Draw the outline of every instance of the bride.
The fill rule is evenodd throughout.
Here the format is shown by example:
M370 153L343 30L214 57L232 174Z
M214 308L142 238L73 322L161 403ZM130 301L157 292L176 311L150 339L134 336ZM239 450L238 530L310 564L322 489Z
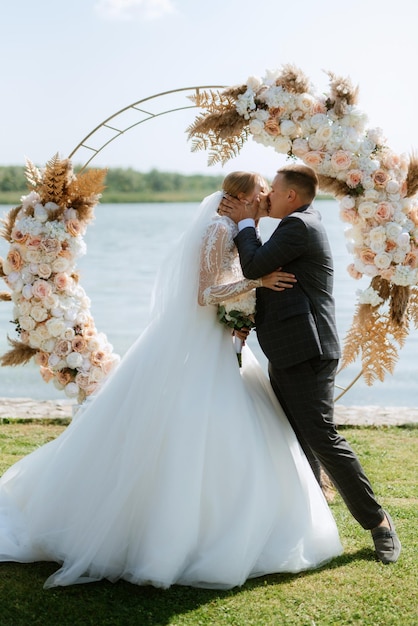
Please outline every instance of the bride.
M0 561L55 561L62 566L45 582L45 587L119 579L166 588L173 584L225 589L244 584L246 579L276 572L295 572L319 566L342 552L336 525L318 485L262 369L248 347L243 347L243 367L239 369L229 327L217 321L217 304L238 306L254 296L254 287L281 288L287 276L277 272L256 282L243 279L233 238L237 228L233 221L216 213L223 192L216 192L203 201L194 220L162 265L154 291L151 321L98 394L84 404L68 428L59 437L13 465L0 479ZM257 175L237 171L227 176L222 189L244 201L253 201L262 191L263 180Z

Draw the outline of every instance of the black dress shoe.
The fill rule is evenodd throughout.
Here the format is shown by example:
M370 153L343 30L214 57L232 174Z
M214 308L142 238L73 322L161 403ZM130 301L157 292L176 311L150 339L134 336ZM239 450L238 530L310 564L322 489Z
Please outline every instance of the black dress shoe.
M380 526L371 530L377 557L383 564L393 563L398 560L401 550L401 544L398 537L392 520L389 514L385 510L384 513L390 525L390 529Z

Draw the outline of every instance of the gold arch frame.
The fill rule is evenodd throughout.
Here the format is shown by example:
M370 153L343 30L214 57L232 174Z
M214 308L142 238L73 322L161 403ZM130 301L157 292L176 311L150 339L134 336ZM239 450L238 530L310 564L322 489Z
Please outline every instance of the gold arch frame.
M97 126L81 140L68 156L71 160L80 148L84 148L93 153L90 157L82 166L81 169L85 169L98 154L111 143L130 130L141 124L164 115L184 110L197 108L195 104L172 108L162 111L151 111L152 106L146 109L139 105L171 95L185 92L189 92L186 97L191 98L199 95L200 90L217 89L225 89L224 85L207 85L199 86L187 87L161 92L137 101L121 109L107 118ZM362 376L362 369L349 384L345 387L335 384L336 388L340 391L333 400L336 402L347 393ZM98 137L102 129L115 133L97 148L87 144L97 136ZM142 115L141 119L133 123L128 123L128 125L122 123L118 125L116 121L123 122L123 115L132 111Z

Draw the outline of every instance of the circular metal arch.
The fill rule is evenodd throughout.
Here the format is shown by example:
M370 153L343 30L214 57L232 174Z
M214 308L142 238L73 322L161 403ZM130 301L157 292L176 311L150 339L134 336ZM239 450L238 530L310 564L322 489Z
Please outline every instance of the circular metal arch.
M182 105L162 110L159 107L162 99L167 100L178 94L190 99L199 95L200 90L217 89L222 89L226 87L221 85L213 86L200 86L188 87L162 92L145 98L135 102L121 109L106 119L93 129L89 134L85 136L67 157L71 160L77 152L83 148L92 153L89 159L83 164L82 170L106 147L112 142L133 128L150 120L165 115L179 111L196 108L195 104ZM97 141L97 146L92 145ZM145 108L143 103L147 103Z
M90 153L90 157L82 165L81 170L85 169L98 154L111 143L121 136L137 126L153 119L175 112L190 109L197 108L196 104L188 104L180 103L180 106L171 107L165 110L159 108L162 99L167 100L178 94L191 100L199 95L200 90L225 89L224 85L210 85L206 86L200 86L186 87L158 93L135 102L121 109L103 121L81 140L68 156L71 160L79 150L84 149ZM346 387L335 384L339 392L333 401L337 402L359 380L362 374L362 369ZM145 108L143 103L147 103Z

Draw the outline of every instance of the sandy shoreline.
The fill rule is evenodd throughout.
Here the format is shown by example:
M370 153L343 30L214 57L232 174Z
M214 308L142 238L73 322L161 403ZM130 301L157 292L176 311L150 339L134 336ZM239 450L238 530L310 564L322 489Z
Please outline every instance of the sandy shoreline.
M351 406L346 406L337 404L335 408L335 420L337 425L364 426L386 426L418 424L418 408L406 407ZM36 400L23 398L0 398L0 420L32 420L36 419L68 422L71 418L74 403L69 400Z

